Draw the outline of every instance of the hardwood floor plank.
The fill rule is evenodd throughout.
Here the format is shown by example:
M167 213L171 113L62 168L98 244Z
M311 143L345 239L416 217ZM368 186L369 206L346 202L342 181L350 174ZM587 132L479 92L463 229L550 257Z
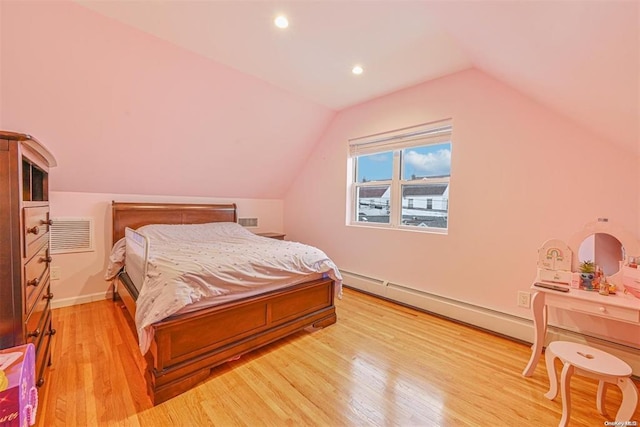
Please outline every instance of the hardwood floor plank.
M494 425L557 426L562 412L561 398L551 402L543 396L549 388L544 363L540 363L531 378L523 378L521 373L530 355L529 346L347 289L342 300L337 302L338 323L322 330L298 333L214 369L210 378L194 389L155 407L151 407L142 375L144 362L131 329L131 320L118 304L104 301L53 310L56 334L52 351L54 363L49 378L47 399L38 418L40 426L291 426L315 425L322 426L490 426ZM595 404L597 382L575 375L571 383L573 408L570 425L602 425L609 420L598 413ZM621 400L621 392L611 387L604 407L614 417ZM637 408L632 421L640 421L640 412Z

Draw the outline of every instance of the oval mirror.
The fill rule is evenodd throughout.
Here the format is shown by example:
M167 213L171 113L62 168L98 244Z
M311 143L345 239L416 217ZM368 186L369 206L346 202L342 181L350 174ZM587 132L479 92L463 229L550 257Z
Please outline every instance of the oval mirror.
M579 248L578 259L581 262L590 260L600 267L606 276L611 276L619 271L620 261L625 260L625 250L620 241L615 237L606 233L595 233L586 237L582 242Z

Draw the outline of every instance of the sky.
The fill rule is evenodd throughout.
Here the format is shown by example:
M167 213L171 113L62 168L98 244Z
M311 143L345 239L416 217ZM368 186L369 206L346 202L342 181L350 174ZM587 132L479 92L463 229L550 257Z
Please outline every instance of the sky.
M403 179L410 180L413 174L418 177L433 176L446 176L450 175L451 156L451 142L419 147L413 147L404 149ZM392 176L393 156L393 151L358 157L357 168L357 178L358 182L379 180L391 180Z

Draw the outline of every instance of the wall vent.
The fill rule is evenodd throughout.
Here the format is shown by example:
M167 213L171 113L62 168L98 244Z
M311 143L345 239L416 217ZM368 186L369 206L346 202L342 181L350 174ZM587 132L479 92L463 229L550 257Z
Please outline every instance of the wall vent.
M52 254L87 252L94 251L93 226L93 218L65 217L63 218L52 218L52 224L50 227L50 246Z
M258 225L258 218L238 218L238 223L244 227L257 227Z

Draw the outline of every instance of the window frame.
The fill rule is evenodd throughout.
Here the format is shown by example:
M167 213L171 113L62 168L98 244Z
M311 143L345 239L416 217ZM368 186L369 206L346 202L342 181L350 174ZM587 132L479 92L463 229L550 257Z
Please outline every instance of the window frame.
M442 234L447 234L450 226L450 196L446 199L447 222L445 227L438 227L407 225L402 223L402 215L403 189L412 186L421 186L433 184L447 184L450 192L451 169L448 176L427 177L419 180L403 180L402 159L402 151L414 147L422 147L447 143L451 152L453 147L452 136L453 132L452 121L448 120L439 121L355 139L349 140L349 150L348 163L350 170L350 175L347 205L347 225L362 227L370 227ZM359 189L369 187L378 187L389 186L389 204L390 214L388 223L369 222L360 220ZM364 182L358 182L358 157L385 152L392 152L392 175L391 180L372 180Z

